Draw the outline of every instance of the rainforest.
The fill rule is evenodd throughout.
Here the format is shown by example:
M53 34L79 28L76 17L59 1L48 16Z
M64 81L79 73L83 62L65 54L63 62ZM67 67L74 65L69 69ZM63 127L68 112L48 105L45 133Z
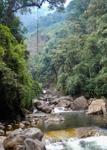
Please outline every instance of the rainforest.
M107 0L21 0L0 0L0 150L107 150L107 72Z

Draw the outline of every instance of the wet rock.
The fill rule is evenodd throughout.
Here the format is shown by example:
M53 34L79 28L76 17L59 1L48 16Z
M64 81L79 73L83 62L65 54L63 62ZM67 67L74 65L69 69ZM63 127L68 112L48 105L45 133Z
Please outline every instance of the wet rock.
M24 130L20 129L17 129L11 132L9 136L5 139L3 145L4 143L4 146L5 150L11 150L9 149L14 150L20 149L18 150L20 150L25 148L26 150L25 140L28 138L32 140L36 140L36 139L40 141L42 140L43 136L43 134L40 129L36 128L29 128ZM40 150L42 150L41 148ZM42 142L41 143L42 145Z
M74 100L73 104L70 106L73 107L72 109L75 110L86 110L88 107L88 100L83 96L80 97ZM74 106L72 106L72 105L73 105Z
M107 109L105 108L107 108L107 104L106 104L105 100L101 99L97 99L93 101L92 101L88 108L88 110L87 114L106 114L107 113Z

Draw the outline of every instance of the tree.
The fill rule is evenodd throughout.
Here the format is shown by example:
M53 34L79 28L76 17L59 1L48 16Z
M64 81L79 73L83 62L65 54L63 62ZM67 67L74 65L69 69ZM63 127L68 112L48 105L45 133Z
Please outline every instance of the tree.
M44 61L42 65L42 60L46 60L47 57L54 66L56 71L57 77L57 81L56 85L58 89L63 91L63 93L68 94L75 96L83 94L88 97L99 97L103 96L107 97L107 59L107 0L74 0L69 3L68 9L64 11L67 12L65 20L54 25L54 27L46 30L45 34L50 36L50 38L46 44L48 46L44 47L46 55L44 55L44 51L39 57L41 57L41 65L39 69L41 72L38 73L38 77L40 73L41 82L43 78L46 84L46 79L52 78L51 82L55 84L55 73L51 70L53 69L49 63ZM42 71L45 72L45 74L41 74ZM52 72L50 76L49 72ZM49 29L53 29L52 31Z
M27 68L27 63L25 57L26 57L26 53L25 46L17 41L10 31L9 28L3 25L0 25L0 98L1 96L0 103L0 120L3 119L19 119L23 117L24 117L23 108L28 108L31 106L32 100L33 97L38 95L40 91L40 88L38 83L32 79L32 78Z
M42 5L42 4L46 2L49 3L50 8L54 8L54 7L58 8L62 8L63 6L64 0L20 0L22 1L18 0L7 0L3 1L5 0L0 0L0 4L1 16L3 17L4 14L6 18L5 19L6 23L8 23L8 21L12 19L14 13L18 11L18 10L25 11L29 10L31 6L32 7L36 7L40 8Z
M41 8L42 4L47 2L49 5L49 6L51 9L56 8L61 9L63 8L64 0L0 0L0 23L1 23L7 26L11 29L12 34L16 37L18 41L21 41L23 36L22 37L22 32L24 31L21 25L21 23L18 17L15 16L16 12L20 10L23 13L27 11L30 11L32 6L33 7Z

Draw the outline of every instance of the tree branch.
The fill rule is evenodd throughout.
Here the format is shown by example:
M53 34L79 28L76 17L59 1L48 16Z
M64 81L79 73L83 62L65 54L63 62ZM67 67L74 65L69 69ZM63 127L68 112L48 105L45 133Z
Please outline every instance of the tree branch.
M34 2L25 4L21 6L19 6L12 10L12 12L15 12L26 7L36 7L40 8L42 5L44 1L45 3L45 0L43 0L39 3Z

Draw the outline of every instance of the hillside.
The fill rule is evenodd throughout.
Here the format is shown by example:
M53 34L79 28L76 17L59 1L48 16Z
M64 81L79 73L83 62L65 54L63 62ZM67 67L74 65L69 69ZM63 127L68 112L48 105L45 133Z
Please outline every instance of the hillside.
M74 95L79 95L84 94L88 97L97 96L95 97L107 96L107 85L106 81L107 77L107 57L106 59L107 51L107 4L106 0L82 0L82 3L80 0L76 0L70 2L69 6L65 9L66 14L62 20L54 23L49 26L42 28L43 33L49 37L47 42L46 42L41 50L41 54L35 56L35 64L33 64L35 69L35 76L44 84L42 85L54 84L58 89L62 91L66 94Z
M62 12L53 12L55 13L50 13L46 16L38 16L38 19L34 22L33 22L33 33L29 33L30 35L26 42L27 44L28 51L29 51L31 55L37 53L37 51L41 51L47 42L48 41L50 40L51 36L50 34L54 33L53 34L56 32L53 30L59 30L59 29L61 25L61 24L65 18L65 14L64 12L60 13ZM28 28L31 28L32 30L32 24L28 26L30 27ZM35 27L35 31L34 29Z

